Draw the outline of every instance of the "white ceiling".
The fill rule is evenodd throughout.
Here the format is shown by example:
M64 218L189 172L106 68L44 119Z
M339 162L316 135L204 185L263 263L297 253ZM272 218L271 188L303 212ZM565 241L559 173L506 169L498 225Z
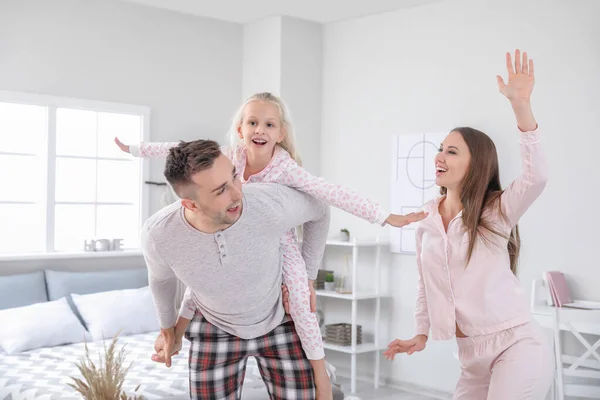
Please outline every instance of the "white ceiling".
M270 16L279 15L294 17L315 22L324 23L382 13L399 9L413 7L438 2L443 0L124 0L129 2L201 16L239 23L246 23Z

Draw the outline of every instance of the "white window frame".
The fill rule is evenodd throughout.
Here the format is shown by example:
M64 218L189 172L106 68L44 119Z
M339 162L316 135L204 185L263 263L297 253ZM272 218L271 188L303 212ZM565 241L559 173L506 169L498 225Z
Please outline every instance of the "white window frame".
M140 249L130 249L126 251L112 252L64 252L54 251L55 194L56 132L56 112L58 108L65 108L89 111L140 115L142 119L142 141L149 141L150 108L145 106L62 97L38 94L6 91L0 91L0 102L42 106L47 107L46 124L47 130L45 147L46 151L46 190L45 197L46 245L45 252L41 252L21 254L0 254L0 260L12 260L60 258L101 257L105 256L112 257L120 254L136 255L141 253ZM149 215L149 187L145 183L150 177L149 159L142 159L140 189L140 202L139 229ZM79 158L123 161L122 159L101 157L74 157ZM29 155L10 152L3 152L0 146L0 155ZM6 204L29 203L24 202L1 201L0 203ZM75 202L80 205L86 202Z

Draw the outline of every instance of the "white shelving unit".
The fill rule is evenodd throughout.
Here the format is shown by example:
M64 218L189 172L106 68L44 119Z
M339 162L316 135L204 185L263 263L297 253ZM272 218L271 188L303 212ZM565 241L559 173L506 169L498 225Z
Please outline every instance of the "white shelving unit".
M382 296L380 290L380 261L381 249L384 244L377 239L369 241L358 241L354 239L348 242L340 241L327 241L327 247L347 247L352 249L352 265L351 270L352 294L342 294L334 291L320 290L316 291L317 296L324 299L331 298L351 301L351 310L352 342L351 346L344 346L332 344L325 342L323 347L330 350L351 355L351 394L356 395L357 355L365 353L375 353L374 387L378 388L379 384L380 362L380 352L386 348L381 345L379 328L381 303ZM376 277L374 290L361 292L357 287L357 269L359 249L362 247L375 247L375 262L374 266ZM361 300L368 300L371 299L375 300L374 329L374 342L358 344L356 343L357 333L357 325L358 303Z

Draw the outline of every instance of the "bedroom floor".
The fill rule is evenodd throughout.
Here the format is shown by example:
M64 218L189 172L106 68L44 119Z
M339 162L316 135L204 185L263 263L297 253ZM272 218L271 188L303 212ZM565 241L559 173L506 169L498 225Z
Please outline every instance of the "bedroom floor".
M372 383L358 381L357 384L357 397L361 400L435 400L435 398L427 396L401 391L400 390L386 387L381 387L378 389L374 389ZM350 390L350 380L342 377L337 376L337 381L342 385L342 389L348 397Z
M355 400L434 400L436 398L417 394L406 392L391 388L386 387L382 387L378 389L374 389L371 383L365 382L357 382L357 392ZM245 382L242 395L242 400L263 400L269 397L262 382ZM337 376L337 381L342 385L342 389L348 398L350 390L350 380L342 377Z

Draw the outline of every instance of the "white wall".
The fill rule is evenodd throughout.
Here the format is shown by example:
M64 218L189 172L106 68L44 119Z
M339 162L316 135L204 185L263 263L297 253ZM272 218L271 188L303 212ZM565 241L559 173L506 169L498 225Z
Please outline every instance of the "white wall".
M282 66L281 95L288 107L293 121L297 146L302 158L304 168L314 174L320 174L321 154L321 137L322 61L322 25L316 23L288 17L284 17L282 25L282 39L281 62Z
M352 187L385 205L389 205L390 169L389 139L396 133L448 131L455 126L470 125L489 133L498 146L503 184L508 184L520 171L518 135L508 102L497 91L495 74L505 74L504 52L519 47L528 51L535 61L537 82L533 98L533 107L544 135L544 145L550 165L550 181L543 195L520 222L523 246L519 276L526 287L546 269L561 269L569 275L575 294L600 301L600 274L596 254L600 217L596 211L597 153L600 146L600 26L597 22L600 4L594 0L562 1L523 1L483 2L475 0L455 0L381 15L326 25L324 29L324 55L321 172L327 180ZM455 344L451 342L429 343L427 351L386 365L382 371L397 381L410 382L451 392L460 371L452 355ZM392 282L391 333L394 337L410 337L412 332L416 274L414 257L393 255L393 268L388 280ZM332 232L346 227L359 236L373 236L382 230L334 209L332 213ZM361 368L368 373L370 364L362 364Z
M243 91L244 99L255 93L268 91L280 97L288 107L296 135L296 142L305 168L313 174L318 174L320 170L320 145L322 80L322 25L316 23L288 17L275 16L255 21L244 25L243 54Z
M281 69L282 37L281 33L282 27L282 17L278 16L273 16L248 23L243 26L243 87L242 89L243 97L246 98L256 93L265 92L269 92L279 95L281 90Z
M156 141L192 140L198 138L211 138L222 142L234 109L240 102L242 71L242 29L240 25L140 6L119 1L59 0L50 2L42 0L1 0L0 5L0 90L17 91L150 106L151 110L150 137ZM115 259L89 259L10 261L0 262L0 273L11 273L46 268L71 269L96 269L137 267L145 265L141 256ZM162 159L151 162L151 178L163 182ZM158 210L161 192L155 187L151 187L150 211Z
M111 0L102 1L84 0L1 0L0 5L0 89L142 105L151 107L151 139L156 141L207 138L223 141L231 116L241 97L242 61L242 25L197 17ZM152 179L163 181L162 161L152 162ZM153 195L151 210L157 210L159 197Z

